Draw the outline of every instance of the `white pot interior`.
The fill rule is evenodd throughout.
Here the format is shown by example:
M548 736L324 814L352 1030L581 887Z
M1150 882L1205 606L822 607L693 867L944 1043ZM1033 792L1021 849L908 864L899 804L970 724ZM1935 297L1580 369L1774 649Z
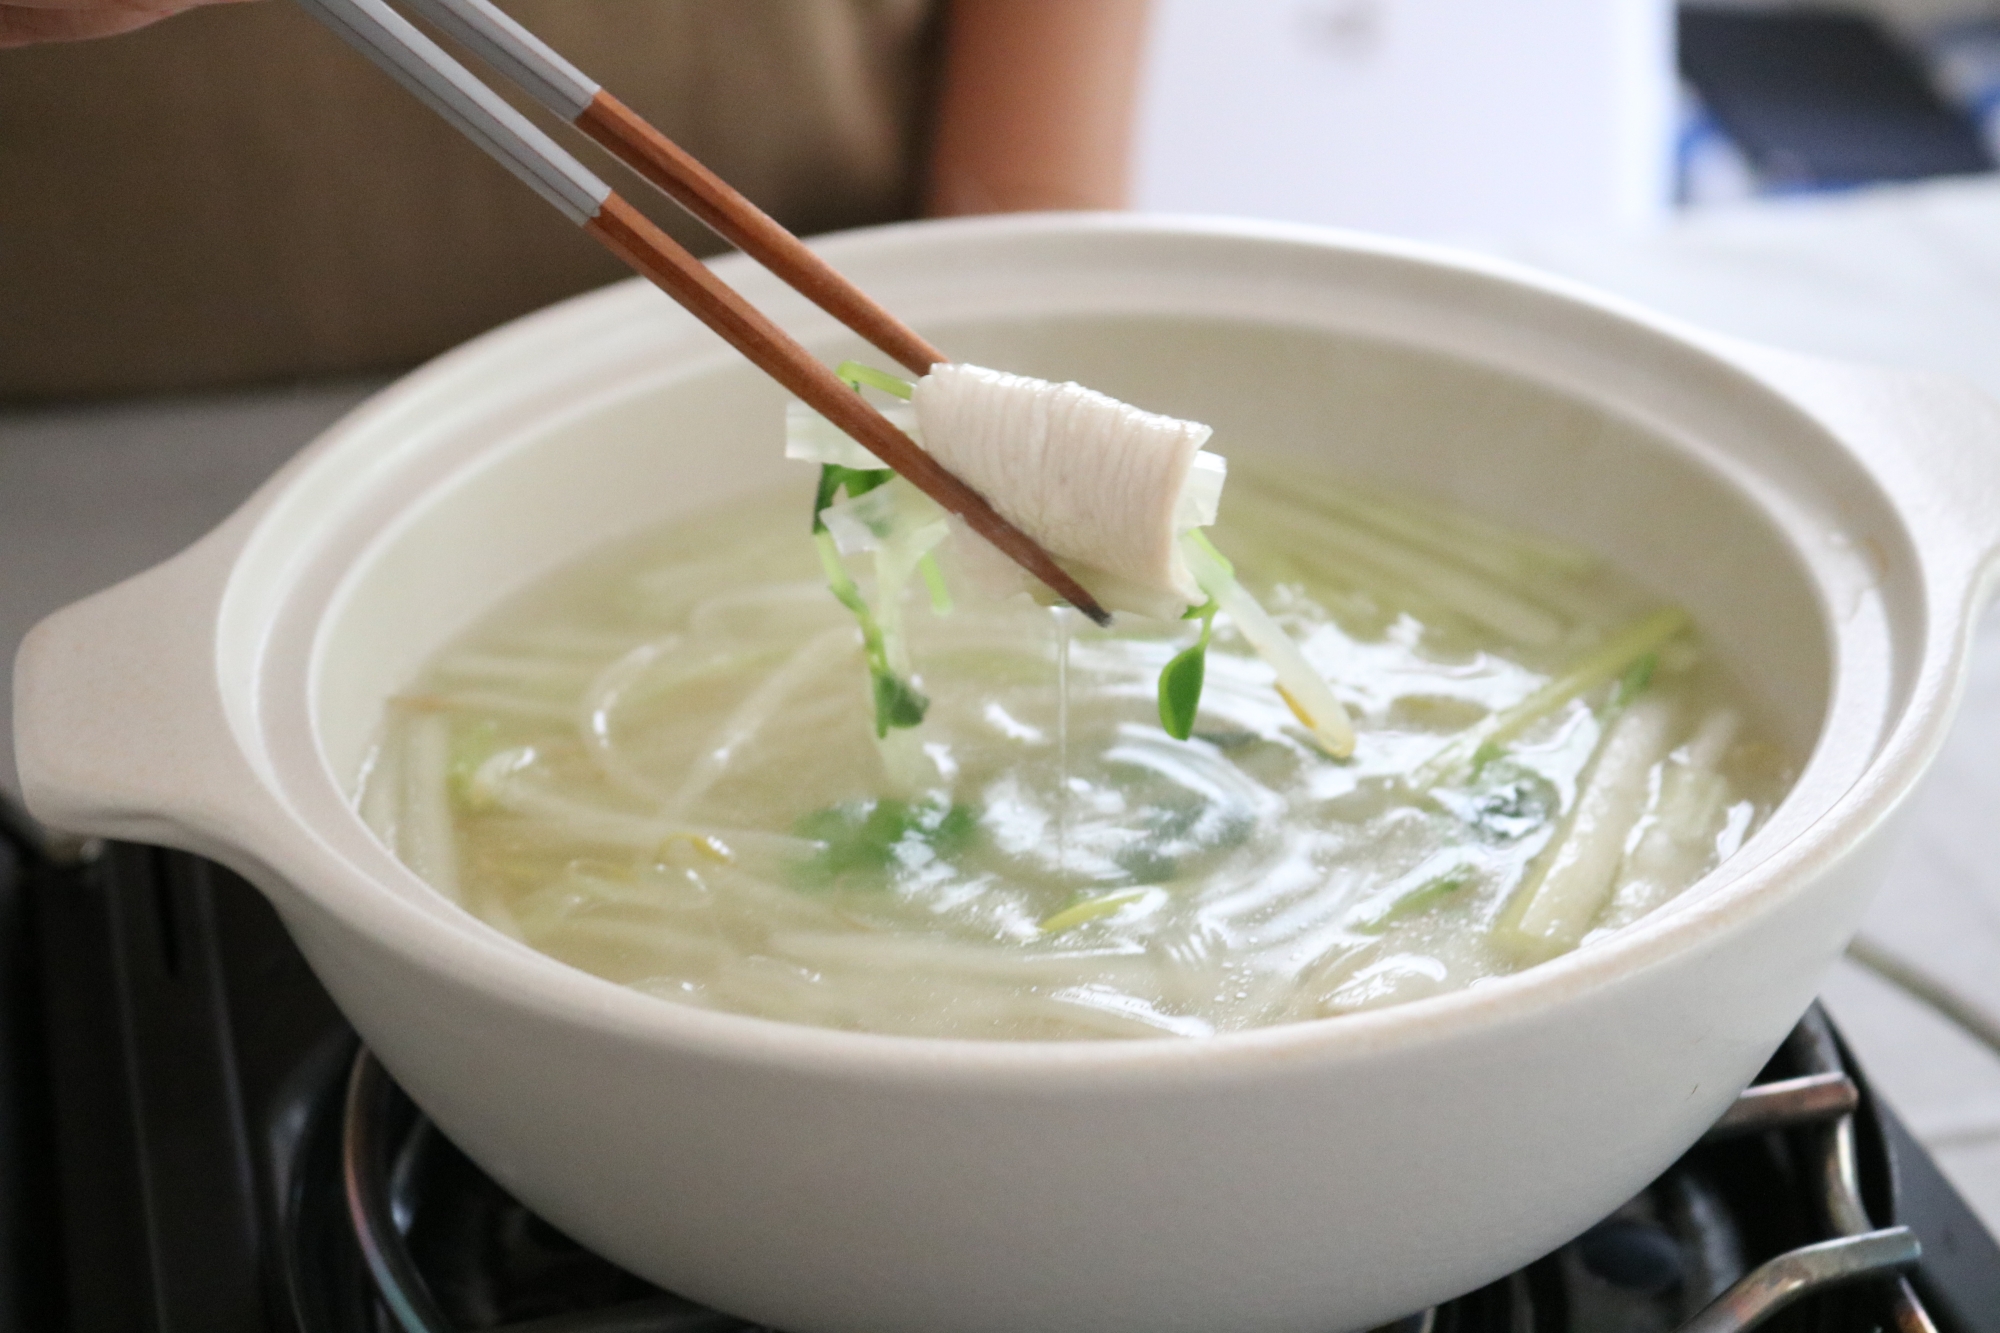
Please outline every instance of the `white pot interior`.
M1466 293L1413 292L1385 335L1342 327L1357 319L1301 293L1298 311L1175 313L1130 309L1141 301L1025 317L1017 292L995 312L941 311L923 326L958 357L1042 376L1075 379L1146 407L1213 423L1216 448L1233 456L1304 456L1603 553L1690 612L1779 734L1803 759L1838 712L1866 728L1868 742L1816 760L1793 799L1756 842L1769 847L1847 788L1895 709L1889 685L1913 640L1884 607L1918 606L1915 559L1894 512L1861 469L1809 418L1712 356L1613 315L1482 276L1465 281L1507 297L1468 322ZM251 544L312 542L325 599L290 594L300 656L311 656L310 720L327 786L351 794L386 701L437 649L505 595L609 540L759 487L788 486L803 521L811 470L781 459L782 392L647 290L628 284L500 331L413 378L315 466L349 458L343 485L272 511ZM866 353L836 333L812 339L828 358ZM1843 619L1853 633L1839 650L1831 626ZM1618 363L1618 378L1597 377L1605 357Z

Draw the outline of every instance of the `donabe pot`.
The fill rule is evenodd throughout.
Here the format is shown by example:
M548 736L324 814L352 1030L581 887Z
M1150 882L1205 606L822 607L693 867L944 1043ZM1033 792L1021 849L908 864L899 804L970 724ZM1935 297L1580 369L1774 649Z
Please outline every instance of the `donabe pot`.
M1891 819L1943 738L2000 527L2000 410L1955 384L1786 356L1692 331L1550 280L1430 250L1312 230L1087 216L912 225L832 238L824 254L958 357L1094 386L1154 409L1210 421L1224 453L1310 456L1598 550L1694 613L1722 658L1805 762L1796 788L1739 855L1667 908L1608 939L1515 976L1381 1011L1196 1040L1036 1043L929 1040L835 1032L677 1006L567 968L481 923L418 881L360 823L351 796L384 703L443 642L508 592L611 538L781 478L781 393L651 288L626 283L516 322L411 374L328 431L218 530L167 564L50 617L26 641L16 675L19 759L31 808L58 829L181 845L234 866L264 891L352 1023L439 1126L512 1193L590 1248L689 1297L796 1331L1325 1330L1381 1321L1481 1284L1563 1242L1628 1197L1686 1149L1745 1084L1806 1006L1876 885ZM829 359L862 353L850 336L735 258L717 267Z

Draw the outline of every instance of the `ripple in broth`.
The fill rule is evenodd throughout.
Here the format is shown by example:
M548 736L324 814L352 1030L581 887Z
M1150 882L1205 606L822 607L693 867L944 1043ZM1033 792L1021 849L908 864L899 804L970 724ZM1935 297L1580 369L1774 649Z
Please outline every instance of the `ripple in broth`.
M443 652L391 707L358 797L366 819L412 868L494 926L571 965L673 1001L809 1024L893 1034L1008 1039L1197 1036L1399 1003L1514 971L1632 921L1678 894L1739 845L1785 790L1791 768L1691 631L1632 580L1580 553L1443 509L1288 471L1278 480L1238 464L1215 540L1353 713L1360 740L1350 761L1323 755L1271 687L1271 673L1219 619L1194 737L1176 742L1159 728L1155 681L1195 627L1123 617L1112 632L1021 599L934 613L915 597L902 614L930 710L921 726L877 741L858 631L819 578L800 499L767 494L608 549L504 604Z

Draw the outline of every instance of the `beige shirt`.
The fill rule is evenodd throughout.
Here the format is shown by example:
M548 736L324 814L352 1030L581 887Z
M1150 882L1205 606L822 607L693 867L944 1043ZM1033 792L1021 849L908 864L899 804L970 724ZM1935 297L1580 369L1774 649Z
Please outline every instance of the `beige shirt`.
M519 313L622 275L599 247L291 3L271 2L197 11L116 40L0 51L0 398L24 399L213 386L399 366L424 358ZM910 215L935 38L929 0L509 0L510 12L794 230L809 233ZM556 136L700 254L721 248L713 237L569 129Z

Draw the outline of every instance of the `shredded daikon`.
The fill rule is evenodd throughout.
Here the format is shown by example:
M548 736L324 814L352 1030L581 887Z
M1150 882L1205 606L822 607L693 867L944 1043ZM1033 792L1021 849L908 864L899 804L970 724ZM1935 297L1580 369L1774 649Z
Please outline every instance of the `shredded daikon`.
M1189 736L1204 681L1203 661L1217 607L1227 613L1277 675L1276 689L1323 749L1339 758L1351 753L1354 735L1345 711L1330 689L1198 532L1216 521L1227 474L1226 459L1201 448L1213 432L1203 424L1151 413L1073 383L1057 383L959 363L940 364L914 385L850 361L836 372L858 392L864 386L910 400L880 410L1061 562L1110 609L1160 619L1194 616L1190 608L1205 604L1200 638L1163 671L1158 688L1161 724L1179 739ZM856 614L875 657L878 642L888 654L875 671L879 736L921 719L921 708L895 713L886 702L911 694L900 629L899 594L912 569L922 572L935 609L950 608L945 577L929 553L946 540L955 576L981 596L996 600L1035 588L1014 563L901 479L893 480L875 456L803 403L787 408L785 455L823 468L814 526L832 535L821 555L836 595ZM878 570L877 605L870 607L847 577L840 558L873 551Z

